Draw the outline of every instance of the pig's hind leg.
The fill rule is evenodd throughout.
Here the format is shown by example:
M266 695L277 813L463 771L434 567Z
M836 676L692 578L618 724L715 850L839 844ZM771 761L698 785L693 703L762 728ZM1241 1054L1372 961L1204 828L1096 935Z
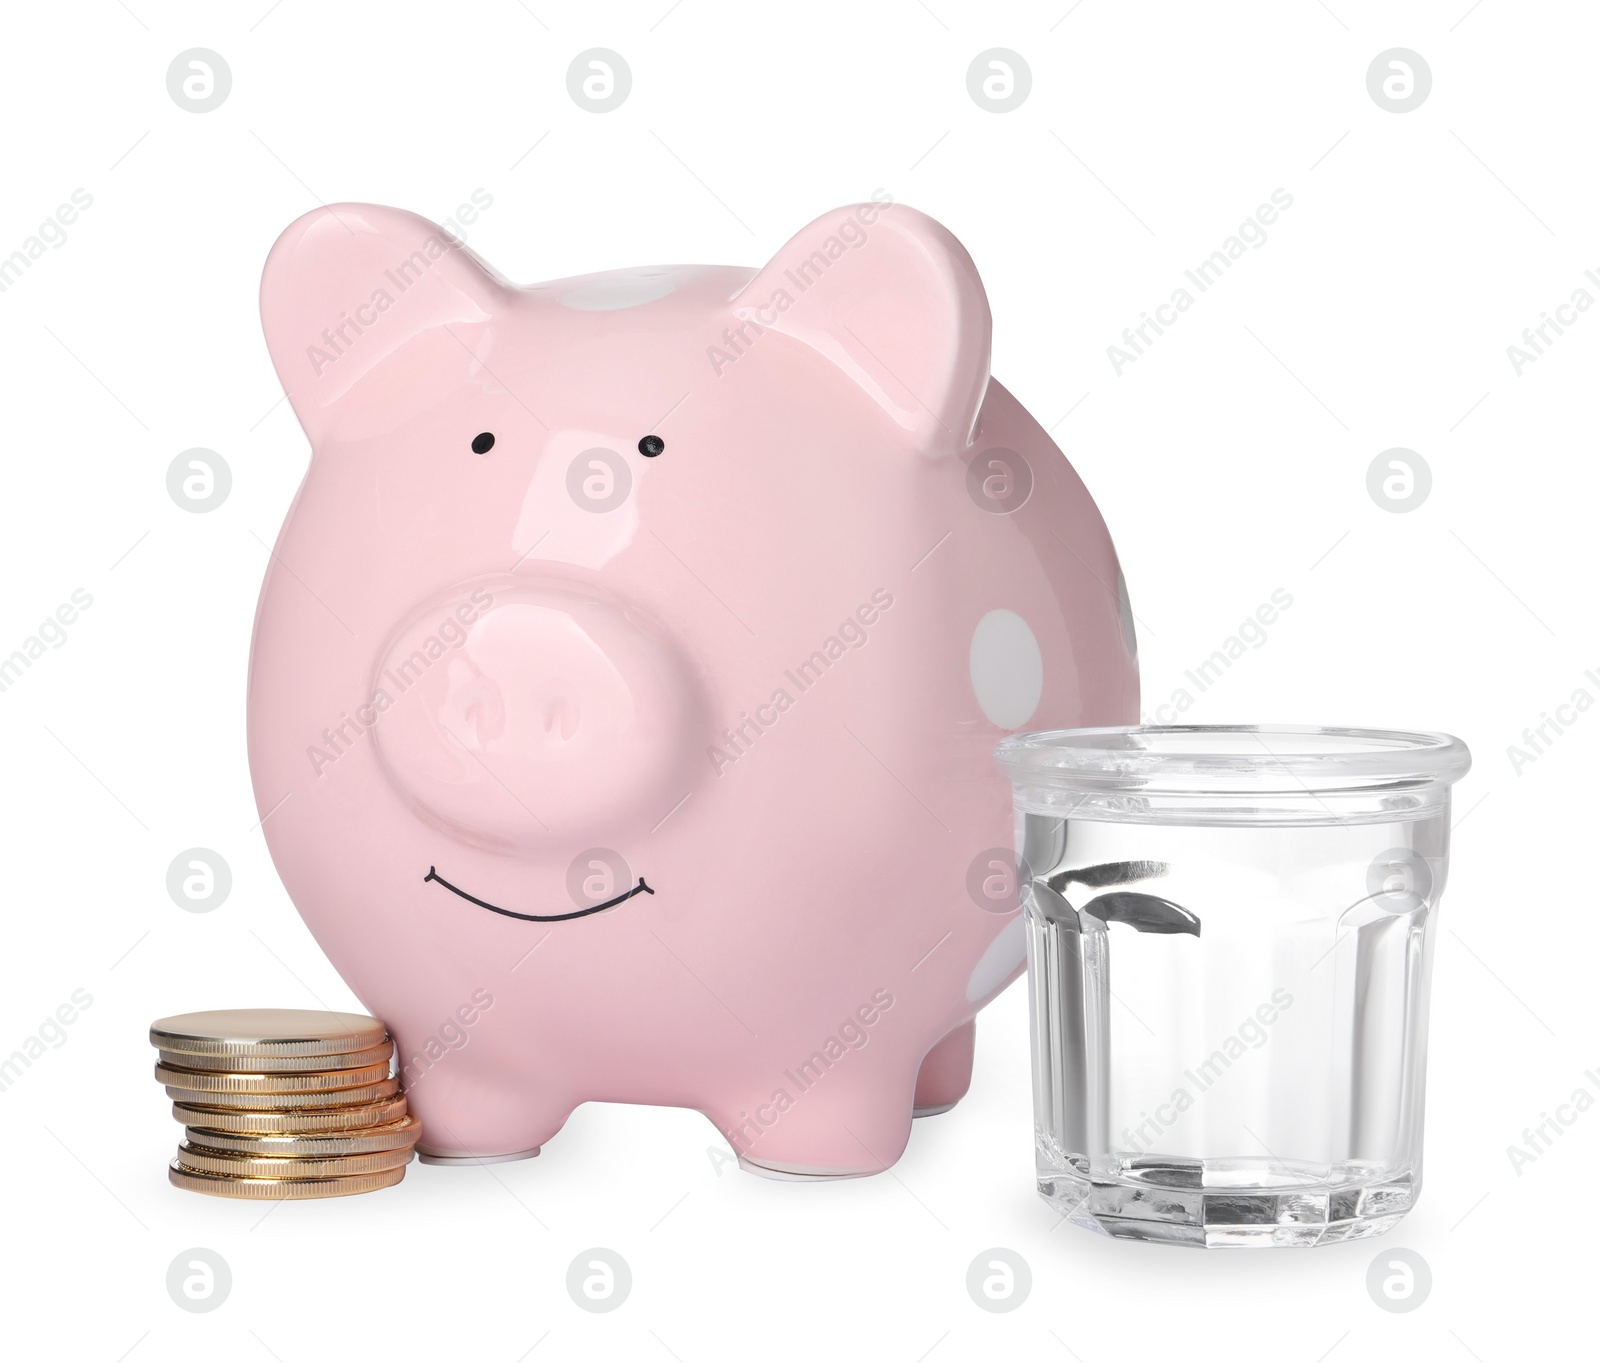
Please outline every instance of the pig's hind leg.
M949 1111L967 1093L971 1081L975 1042L975 1020L969 1020L946 1035L927 1054L922 1063L916 1082L913 1112L914 1117L927 1117Z

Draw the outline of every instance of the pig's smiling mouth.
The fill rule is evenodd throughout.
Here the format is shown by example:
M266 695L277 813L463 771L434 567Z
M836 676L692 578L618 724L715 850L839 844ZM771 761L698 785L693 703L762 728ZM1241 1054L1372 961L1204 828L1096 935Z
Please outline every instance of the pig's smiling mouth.
M614 907L642 892L653 895L655 891L647 885L642 875L633 888L600 904L568 913L551 915L539 915L520 913L496 906L474 896L438 876L435 868L431 866L423 882L435 882L460 897L493 913L523 921L540 922L559 922L580 918L601 912Z

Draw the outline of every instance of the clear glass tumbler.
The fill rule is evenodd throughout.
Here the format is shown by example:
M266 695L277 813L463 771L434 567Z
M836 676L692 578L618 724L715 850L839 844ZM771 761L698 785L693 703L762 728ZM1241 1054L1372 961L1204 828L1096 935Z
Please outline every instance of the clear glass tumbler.
M1191 727L1068 730L1018 735L1000 742L996 756L1013 780L1028 947L1039 1192L1073 1222L1108 1235L1210 1246L1309 1245L1370 1236L1391 1228L1414 1204L1420 1187L1429 982L1435 919L1447 869L1450 787L1470 766L1466 746L1450 735L1325 728Z

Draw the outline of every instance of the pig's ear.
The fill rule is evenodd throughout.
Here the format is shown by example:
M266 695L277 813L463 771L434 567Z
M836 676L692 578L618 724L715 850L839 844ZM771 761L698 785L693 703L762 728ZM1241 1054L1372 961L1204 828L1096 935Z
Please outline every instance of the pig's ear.
M946 453L966 447L990 377L991 314L977 269L961 243L936 221L906 206L868 203L838 209L801 230L741 291L731 305L739 317L793 336L823 355L876 400L926 454Z
M275 369L314 448L324 437L370 435L408 419L479 370L473 356L487 347L486 326L503 308L507 285L443 229L416 214L375 205L341 204L317 209L294 222L274 244L263 273L260 302L264 332Z

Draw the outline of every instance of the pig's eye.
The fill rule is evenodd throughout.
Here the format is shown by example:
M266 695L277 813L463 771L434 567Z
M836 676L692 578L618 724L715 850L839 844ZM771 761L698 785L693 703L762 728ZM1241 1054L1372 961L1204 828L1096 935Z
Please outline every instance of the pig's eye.
M663 453L665 447L663 439L653 433L642 438L638 443L638 449L640 454L648 458L654 458Z
M491 450L495 443L495 436L489 432L483 432L472 438L471 447L473 452L480 455L485 454Z

